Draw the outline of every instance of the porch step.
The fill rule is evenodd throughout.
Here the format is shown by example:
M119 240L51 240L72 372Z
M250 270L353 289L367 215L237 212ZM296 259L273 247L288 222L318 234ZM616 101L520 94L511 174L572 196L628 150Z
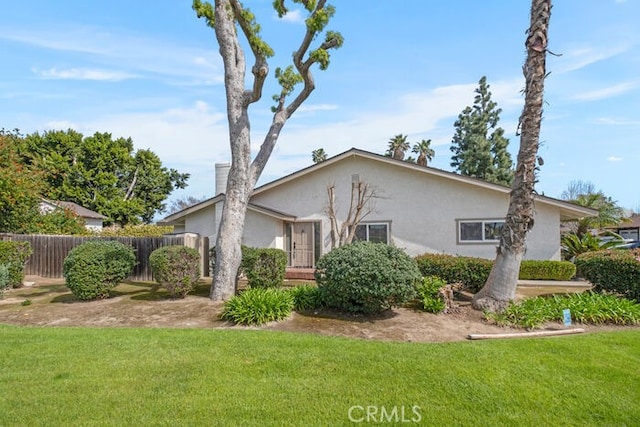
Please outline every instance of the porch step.
M285 271L285 279L292 280L314 280L314 273L315 269L311 268L287 268Z

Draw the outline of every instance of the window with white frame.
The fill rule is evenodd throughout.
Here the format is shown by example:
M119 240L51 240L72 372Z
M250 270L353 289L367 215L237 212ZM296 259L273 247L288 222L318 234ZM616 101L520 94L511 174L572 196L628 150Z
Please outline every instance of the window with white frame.
M389 240L389 223L361 223L356 226L354 241L367 241L375 243L383 243L388 244Z
M501 231L504 225L504 220L500 219L485 219L483 220L458 220L458 239L460 243L472 243L495 242L499 241Z

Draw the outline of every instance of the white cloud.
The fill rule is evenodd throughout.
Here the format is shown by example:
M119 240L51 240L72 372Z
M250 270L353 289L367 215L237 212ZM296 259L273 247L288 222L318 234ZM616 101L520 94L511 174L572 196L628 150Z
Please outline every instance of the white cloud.
M223 72L220 58L214 49L207 50L178 44L157 38L143 37L138 34L97 27L88 27L67 25L63 28L49 27L50 28L24 30L7 27L0 28L0 38L6 39L45 49L84 54L79 56L91 62L106 65L110 68L118 68L124 63L138 74L148 73L189 83L194 81L212 84L223 83Z
M636 126L640 125L640 120L630 120L621 118L607 117L597 118L596 123L607 125L620 126Z
M282 18L282 20L289 22L296 23L302 23L304 22L304 18L300 10L296 9L297 10L289 10Z
M137 77L136 75L124 72L96 69L78 68L60 69L53 68L46 70L41 70L33 69L34 72L44 78L49 79L60 79L83 80L110 81L120 81Z
M593 101L612 97L627 93L640 87L640 81L631 81L617 84L609 87L603 88L581 93L572 97L572 99L582 101Z
M565 52L561 52L562 56L556 60L558 67L552 71L559 74L575 71L601 61L614 57L627 51L631 46L623 46L590 47L578 48Z
M612 162L619 162L623 160L623 159L624 158L615 156L611 156L607 158L607 161Z

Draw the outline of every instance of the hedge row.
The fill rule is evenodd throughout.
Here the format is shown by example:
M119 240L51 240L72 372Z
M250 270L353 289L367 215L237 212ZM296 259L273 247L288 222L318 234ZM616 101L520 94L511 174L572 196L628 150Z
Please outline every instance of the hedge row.
M465 289L474 293L480 290L485 284L494 262L483 258L457 256L442 254L424 254L415 258L423 276L437 276L449 283L462 283ZM573 264L567 261L554 261L526 260L521 263L519 278L525 280L568 280L575 276L576 268Z
M590 252L579 255L575 261L579 275L593 284L596 290L609 292L622 295L627 298L640 301L640 249L633 250L609 250Z

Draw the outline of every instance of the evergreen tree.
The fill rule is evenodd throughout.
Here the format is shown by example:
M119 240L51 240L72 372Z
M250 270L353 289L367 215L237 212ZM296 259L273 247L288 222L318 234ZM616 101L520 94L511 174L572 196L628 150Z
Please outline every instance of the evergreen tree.
M451 149L453 153L451 164L461 174L478 178L491 182L510 186L513 179L513 162L507 148L509 141L504 135L504 129L497 127L501 110L495 102L491 101L491 93L485 77L483 75L475 92L474 106L466 106L454 124L455 129Z

